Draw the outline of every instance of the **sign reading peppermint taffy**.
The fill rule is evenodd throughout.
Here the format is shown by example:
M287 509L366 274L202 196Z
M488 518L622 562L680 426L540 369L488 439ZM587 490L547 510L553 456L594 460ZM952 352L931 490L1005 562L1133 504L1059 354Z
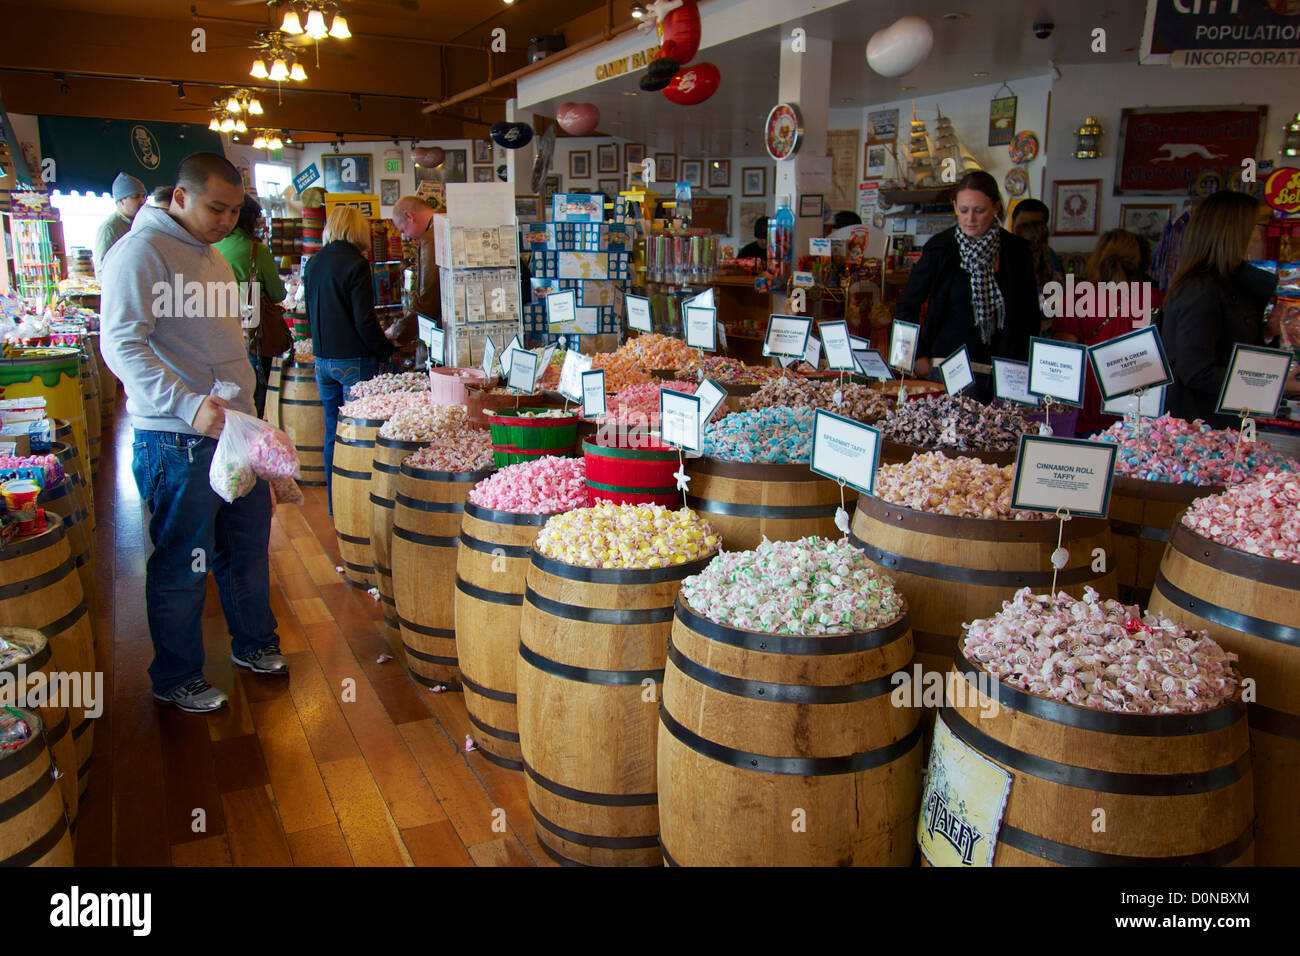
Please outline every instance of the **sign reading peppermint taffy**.
M977 752L954 735L940 714L936 722L916 836L921 850L932 867L991 867L1002 821L1014 776ZM975 695L975 687L959 685L955 688Z
M558 390L561 395L570 401L579 402L583 401L583 389L582 374L591 369L592 359L575 351L567 351L562 367Z
M718 407L726 398L728 393L719 385L713 381L707 378L699 385L694 394L701 400L701 422L708 422Z
M577 318L576 290L567 290L546 295L546 305L549 326L553 331L558 327L575 322Z
M660 394L660 439L663 444L698 453L702 451L702 403L699 396L664 389Z
M824 346L828 367L833 370L853 372L855 365L851 338L845 321L823 322L818 325L821 340Z
M1041 404L1039 397L1029 393L1029 366L1025 363L994 357L992 362L995 396L1001 400L1032 406Z
M496 361L497 349L495 344L490 335L485 337L483 356L481 367L484 374L485 378L490 379L493 373L494 366Z
M628 326L632 330L648 333L652 332L652 322L650 300L645 297L628 294L625 298Z
M708 351L716 351L716 310L710 307L698 306L688 304L685 308L685 339L687 346Z
M1033 337L1030 344L1029 367L1029 392L1034 395L1077 407L1082 407L1087 356L1087 346Z
M863 350L854 350L853 355L857 370L866 377L885 381L892 380L894 376L884 358L877 350L867 349Z
M772 314L770 318L762 352L763 356L780 356L799 359L804 357L812 324L812 319L788 315Z
M1143 392L1141 395L1131 394L1103 402L1102 411L1107 414L1125 416L1135 414L1143 418L1159 418L1164 414L1167 388L1163 385Z
M974 379L967 348L963 346L940 363L940 370L947 392L951 395L958 395L973 383Z
M583 415L587 418L596 418L603 417L606 413L605 370L600 369L581 372L581 386L583 409Z
M1090 347L1088 352L1104 401L1135 392L1139 389L1152 389L1172 383L1172 375L1158 330L1153 326L1147 326Z
M891 367L911 374L914 368L920 331L920 325L895 319L892 324L891 338L888 363Z
M508 387L517 391L530 394L533 392L538 372L538 356L532 352L520 349L512 352L508 377Z
M864 494L873 494L883 432L875 428L818 408L814 414L814 433L811 460L811 470L836 482L842 482Z
M1275 416L1282 398L1292 358L1290 351L1236 344L1218 402L1218 412L1231 415L1254 415Z
M1108 442L1094 442L1074 439L1023 435L1021 441L1015 470L1012 508L1055 513L1064 510L1075 516L1106 518L1108 510L1118 445Z

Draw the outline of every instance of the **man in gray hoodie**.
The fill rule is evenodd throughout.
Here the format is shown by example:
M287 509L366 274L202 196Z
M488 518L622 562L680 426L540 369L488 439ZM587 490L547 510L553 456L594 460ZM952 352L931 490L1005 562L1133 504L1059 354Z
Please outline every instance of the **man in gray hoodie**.
M149 669L155 698L195 713L215 710L226 704L226 695L205 680L201 620L209 563L215 576L232 643L232 661L259 674L287 674L269 604L269 534L272 509L268 484L260 479L250 493L228 504L209 487L209 470L227 408L253 415L254 377L241 336L239 288L228 262L211 247L235 225L245 193L237 169L219 154L196 153L181 163L170 209L142 208L129 231L106 255L101 310L102 351L107 365L123 381L134 430L133 476L150 513L149 532L155 549L147 561L146 607L155 656ZM236 383L240 392L228 403L210 393L216 380Z

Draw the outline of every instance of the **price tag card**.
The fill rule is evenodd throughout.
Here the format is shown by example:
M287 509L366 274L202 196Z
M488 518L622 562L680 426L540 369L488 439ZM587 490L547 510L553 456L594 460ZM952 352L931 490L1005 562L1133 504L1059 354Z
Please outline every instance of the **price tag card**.
M1068 509L1072 515L1103 518L1107 516L1115 463L1118 447L1115 443L1024 435L1021 439L1015 473L1012 508L1056 513L1060 509Z
M886 381L891 380L895 377L879 351L870 349L852 352L858 372L867 377Z
M427 347L429 362L440 365L444 364L445 354L445 331L438 326L434 320L422 314L417 313L418 333L420 339Z
M558 390L561 395L573 402L579 402L583 400L581 375L590 369L592 364L592 359L575 351L567 351L563 365Z
M515 335L506 347L500 354L499 359L503 376L508 377L514 353L518 351L522 351L522 344L519 336Z
M490 379L493 373L493 369L496 362L497 349L495 344L490 336L486 336L485 340L483 358L481 368L486 378Z
M1151 389L1171 383L1173 379L1158 330L1153 326L1148 326L1089 347L1088 352L1104 401L1132 393L1140 388Z
M705 291L685 300L685 305L690 306L696 306L710 308L716 308L714 293L713 288L707 288Z
M576 290L567 290L546 295L546 305L548 317L548 324L551 329L576 321L577 315Z
M699 348L708 351L715 351L717 335L716 324L716 309L709 307L694 306L688 304L685 308L685 340L688 347Z
M840 481L864 494L873 494L883 433L878 429L818 408L815 413L811 471L836 481Z
M538 357L535 353L520 349L512 350L507 386L522 393L532 394L538 371Z
M957 395L972 384L974 380L967 348L963 346L940 363L940 370L946 389L950 395Z
M869 340L850 334L849 339L852 350L857 351L865 350L871 348Z
M855 365L852 342L855 337L849 335L847 325L844 321L819 323L819 333L825 349L828 367L833 370L853 372ZM865 348L868 343L864 340L860 340Z
M815 370L819 367L822 349L822 344L820 339L809 335L805 351L804 360Z
M1292 357L1289 351L1237 344L1234 349L1218 404L1218 412L1230 415L1248 414L1269 417L1275 416L1283 395Z
M780 356L802 359L805 354L812 324L812 319L795 316L774 314L770 318L762 352L763 356Z
M603 369L585 371L581 373L581 387L584 418L596 418L603 417L606 413L605 373Z
M662 389L660 393L660 401L661 443L699 453L702 449L702 421L701 412L702 402L699 396Z
M1143 393L1140 397L1134 394L1127 395L1103 402L1102 411L1107 414L1126 416L1135 414L1144 418L1158 418L1164 415L1167 386L1159 386Z
M810 255L829 257L832 253L832 240L828 237L822 238L810 238Z
M1082 407L1087 356L1087 347L1080 344L1066 343L1033 336L1031 340L1029 360L1029 390L1031 394L1050 398L1067 405Z
M911 374L914 368L920 329L920 325L895 319L892 326L888 364L893 368L899 369Z
M1041 399L1029 392L1029 365L1025 363L994 357L992 361L995 396L1001 400L1031 406L1041 405Z
M701 421L707 423L719 406L725 399L728 393L716 383L709 379L704 379L694 393L701 400Z
M652 332L652 318L650 300L645 297L628 294L625 298L628 325L629 329L647 333Z
M553 345L545 348L541 354L538 364L538 371L539 379L543 376L549 367L557 347Z
M811 272L794 271L792 275L792 285L796 288L813 288L816 284L815 275Z

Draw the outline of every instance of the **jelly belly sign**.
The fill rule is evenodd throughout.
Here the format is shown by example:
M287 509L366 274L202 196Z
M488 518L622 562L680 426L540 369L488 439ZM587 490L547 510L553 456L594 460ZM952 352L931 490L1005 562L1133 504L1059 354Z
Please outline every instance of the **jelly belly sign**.
M1300 169L1292 167L1284 167L1274 171L1265 182L1264 198L1271 207L1281 212L1291 214L1300 213Z
M1261 157L1261 136L1267 114L1267 107L1223 107L1152 109L1125 109L1122 113L1120 135L1121 141L1115 189L1116 195L1168 193L1188 196L1199 186L1204 194L1227 187L1233 174L1242 172L1242 159Z

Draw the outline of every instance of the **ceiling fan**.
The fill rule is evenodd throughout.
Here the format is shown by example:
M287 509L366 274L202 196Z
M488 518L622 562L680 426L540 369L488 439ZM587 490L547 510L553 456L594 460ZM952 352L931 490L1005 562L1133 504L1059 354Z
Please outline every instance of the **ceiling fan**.
M349 2L347 6L357 12L365 12L366 8L371 8L381 13L387 12L393 8L399 8L414 12L420 9L419 0L357 0L357 2ZM270 7L273 11L286 4L290 0L224 0L228 6L247 6L260 5Z

